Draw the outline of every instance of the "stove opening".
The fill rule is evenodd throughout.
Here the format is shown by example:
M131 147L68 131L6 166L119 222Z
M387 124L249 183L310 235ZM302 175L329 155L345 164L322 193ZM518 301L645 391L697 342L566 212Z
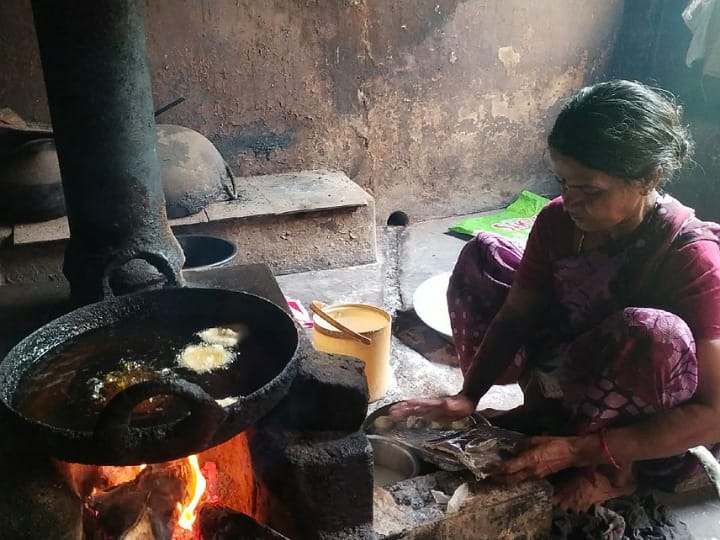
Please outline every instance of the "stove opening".
M56 461L55 464L67 484L82 501L82 519L83 537L89 540L127 539L138 538L153 540L207 540L236 538L240 535L253 534L258 538L284 538L275 528L292 537L291 524L282 518L283 511L278 502L273 499L254 473L248 441L248 432L243 432L226 442L196 455L163 463L121 467L88 465Z

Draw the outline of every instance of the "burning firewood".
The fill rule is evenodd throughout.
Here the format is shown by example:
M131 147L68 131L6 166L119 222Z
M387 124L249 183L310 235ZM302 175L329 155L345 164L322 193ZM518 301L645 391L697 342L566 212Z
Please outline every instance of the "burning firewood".
M259 523L250 516L225 507L217 506L204 506L200 512L199 517L201 536L204 540L289 540L287 537Z
M150 466L143 470L134 480L120 484L106 490L96 491L86 500L84 526L86 537L91 540L104 538L170 540L177 520L176 511L177 505L185 496L187 472L184 467L166 465L161 467ZM142 536L149 527L153 534Z
M152 520L148 508L146 507L134 525L124 533L120 540L170 540L172 536L168 536L161 538L155 535L153 528Z

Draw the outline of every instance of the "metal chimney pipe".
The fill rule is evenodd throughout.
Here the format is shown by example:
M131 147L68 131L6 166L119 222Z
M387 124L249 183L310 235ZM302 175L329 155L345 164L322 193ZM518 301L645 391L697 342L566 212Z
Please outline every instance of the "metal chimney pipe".
M31 0L59 160L71 234L65 257L64 272L70 283L73 297L82 302L96 301L108 292L111 272L131 260L144 259L161 271L171 281L179 281L184 256L168 225L156 148L156 136L150 75L146 51L143 16L139 0Z

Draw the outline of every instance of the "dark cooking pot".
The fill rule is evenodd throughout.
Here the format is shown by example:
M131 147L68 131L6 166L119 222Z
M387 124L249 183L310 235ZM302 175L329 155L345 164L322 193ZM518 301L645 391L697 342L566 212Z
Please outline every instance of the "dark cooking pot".
M64 195L62 189L60 170L54 140L50 138L43 138L29 141L8 153L0 156L0 220L9 223L17 223L38 222L58 218L66 214Z
M255 423L277 405L286 394L296 374L298 361L295 353L298 341L297 329L290 316L281 308L262 298L246 293L225 290L173 287L114 298L80 308L52 321L29 336L12 349L0 364L0 399L33 444L64 461L92 464L121 465L161 462L183 457L222 443ZM27 417L18 411L16 399L19 384L30 369L40 369L45 354L70 340L88 332L109 327L128 321L135 321L141 324L196 324L203 327L232 323L244 323L253 337L262 341L263 354L240 357L223 370L221 377L230 379L237 375L247 388L233 405L221 407L201 385L176 376L142 382L122 390L109 401L98 415L94 430L85 431L62 428ZM143 427L130 426L132 410L147 398L172 395L186 405L184 413L174 419Z
M185 263L183 267L183 272L201 271L228 265L234 259L237 254L237 247L231 242L219 237L207 235L181 234L174 235L179 243L185 256Z

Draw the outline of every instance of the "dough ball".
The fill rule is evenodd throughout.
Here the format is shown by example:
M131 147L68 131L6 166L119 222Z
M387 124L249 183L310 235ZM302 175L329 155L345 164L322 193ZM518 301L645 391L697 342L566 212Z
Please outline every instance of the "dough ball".
M464 419L453 421L451 424L451 428L454 430L462 430L466 429L470 426L470 422L469 418L464 418Z
M394 422L392 418L388 416L380 416L375 419L373 424L376 429L380 430L385 431L390 429L394 427Z
M406 425L408 429L419 429L427 426L427 422L424 418L415 416L409 416L406 421Z
M230 348L237 346L240 343L248 336L249 330L247 326L243 324L238 324L225 327L214 327L203 330L197 333L197 336L206 343L213 345L219 345L223 347Z
M178 364L197 373L206 373L216 369L225 367L233 361L233 354L221 345L214 344L212 345L189 345L182 351L178 357Z

